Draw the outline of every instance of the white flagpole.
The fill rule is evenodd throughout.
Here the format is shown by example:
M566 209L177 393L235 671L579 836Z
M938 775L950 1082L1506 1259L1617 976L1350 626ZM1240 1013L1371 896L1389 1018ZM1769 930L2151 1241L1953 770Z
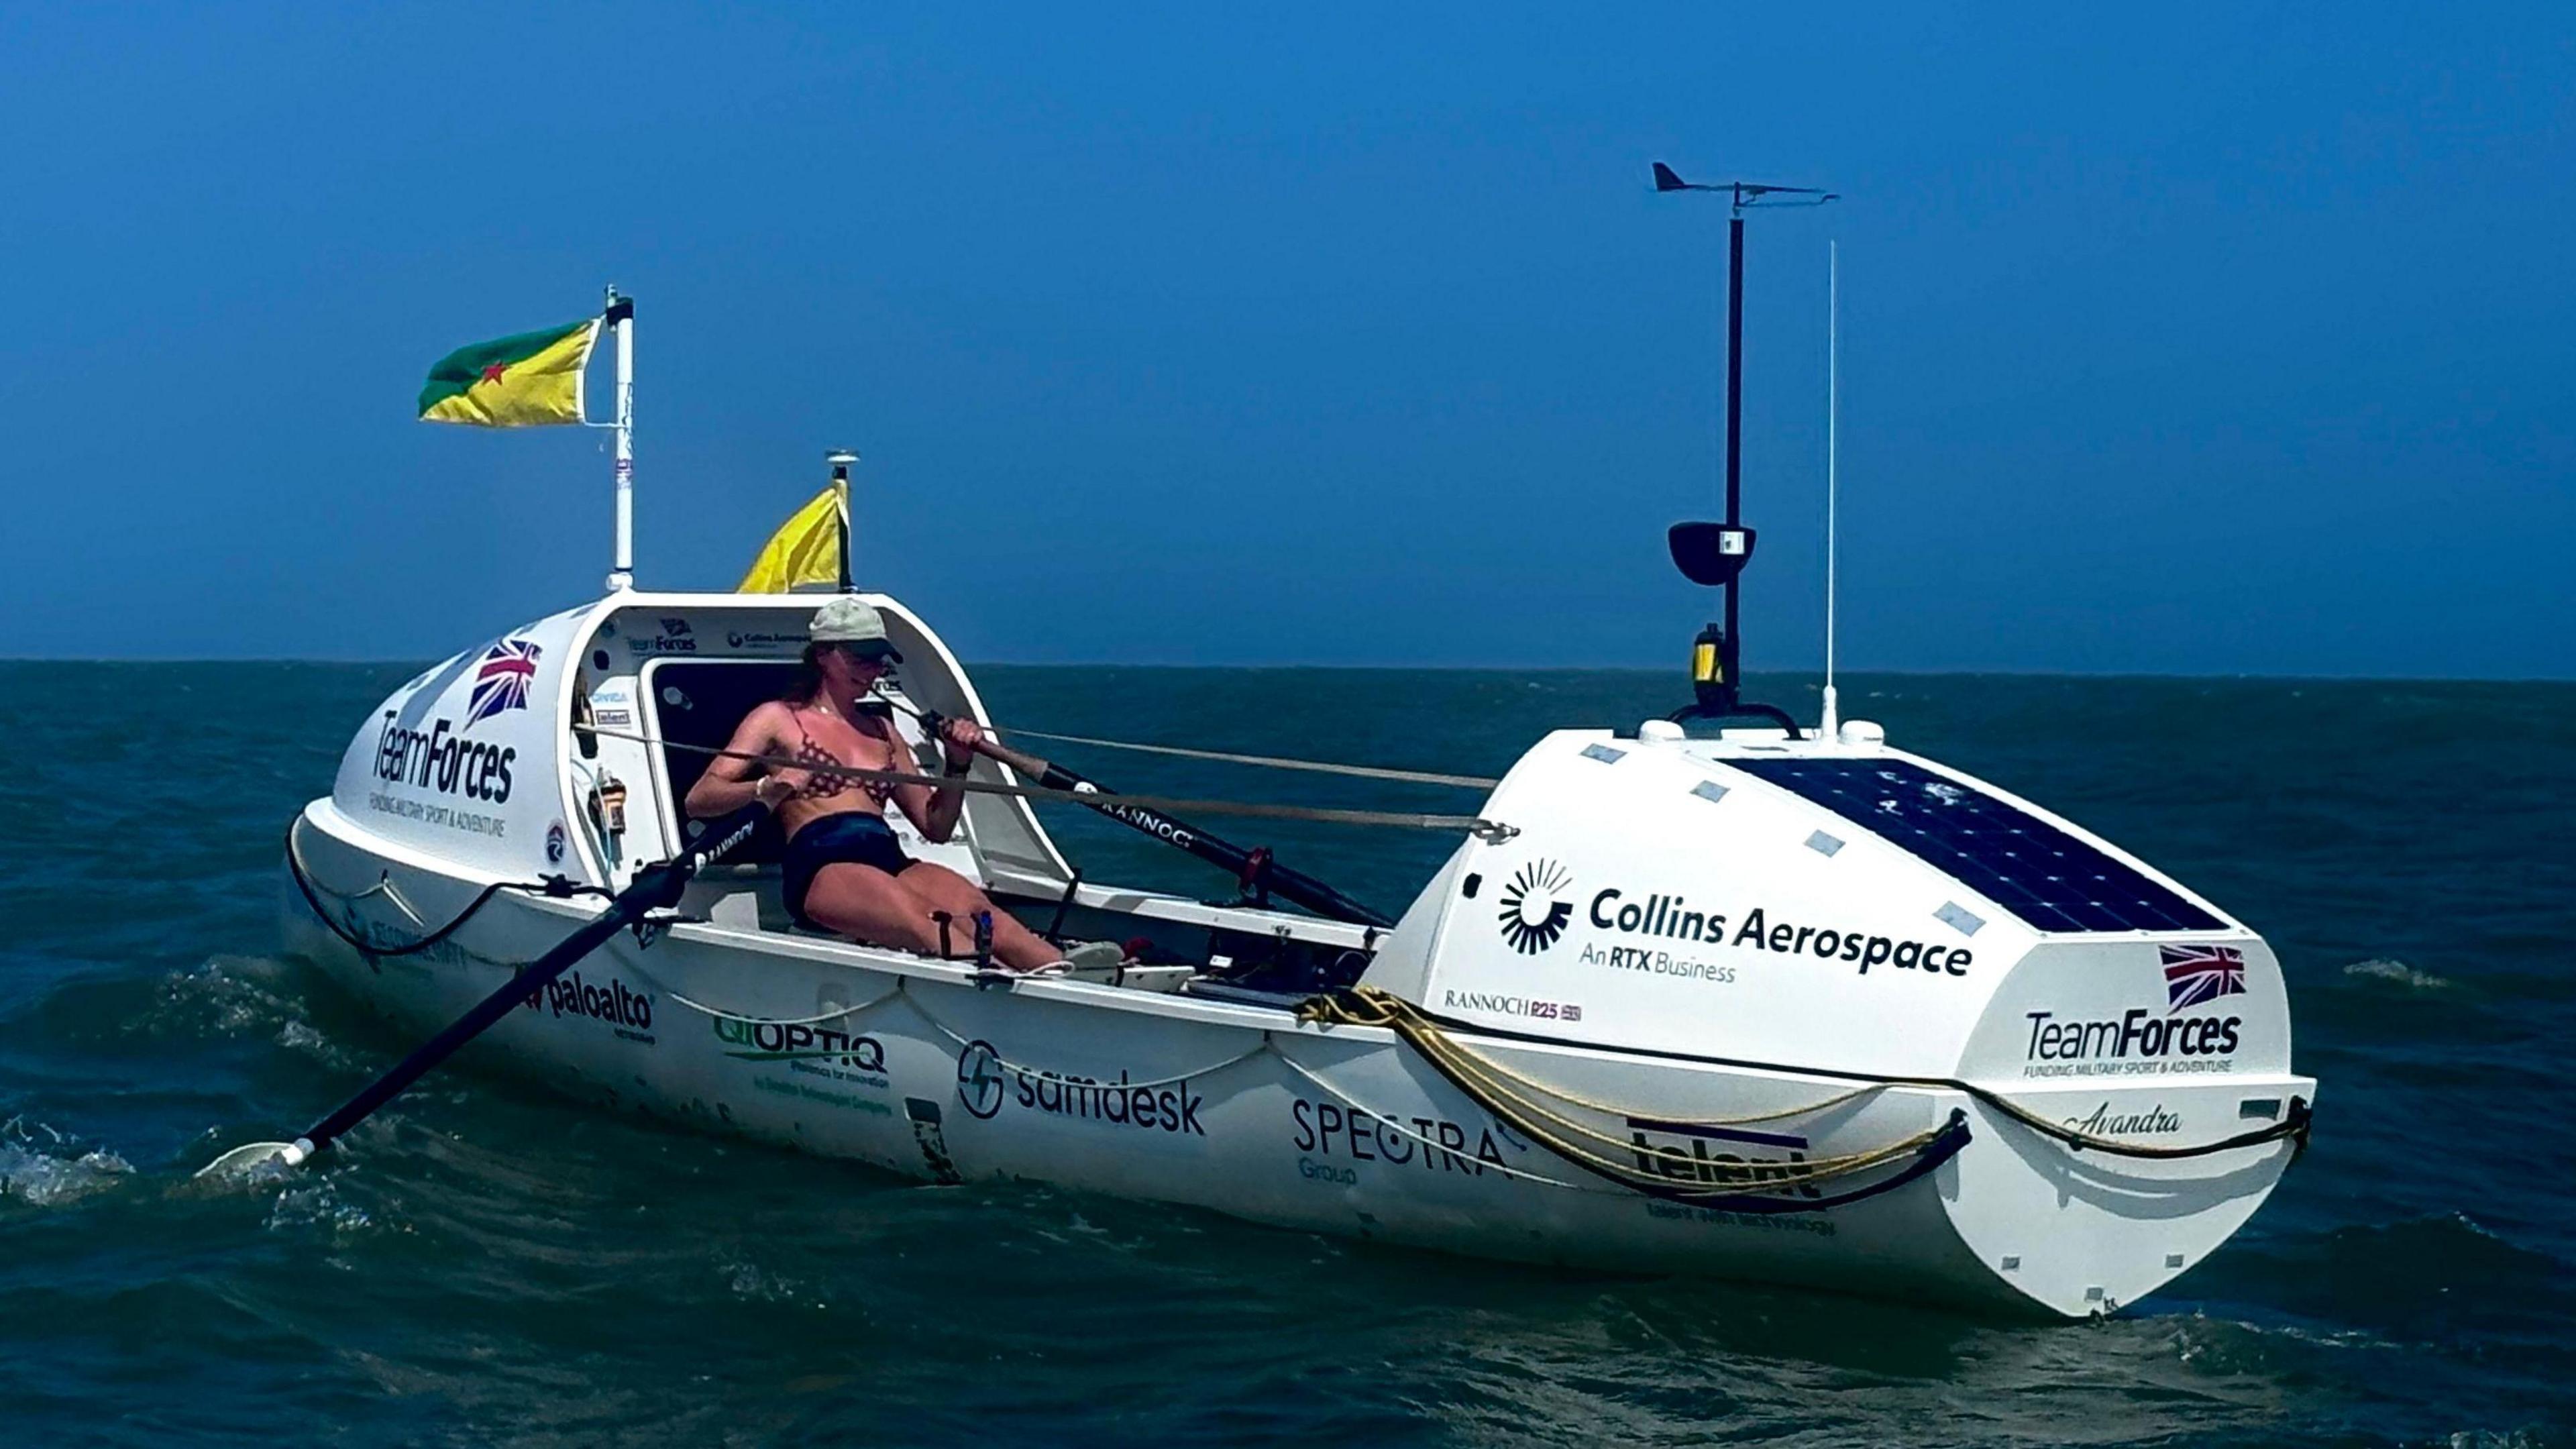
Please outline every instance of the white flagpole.
M1839 736L1837 695L1834 683L1836 631L1836 602L1839 382L1839 341L1838 242L1829 241L1829 330L1827 580L1825 631L1825 658L1820 733L1828 742Z
M613 285L608 288L606 318L616 333L617 369L614 434L615 520L614 566L605 583L611 592L625 591L633 587L632 508L632 406L634 309L632 299L620 297Z

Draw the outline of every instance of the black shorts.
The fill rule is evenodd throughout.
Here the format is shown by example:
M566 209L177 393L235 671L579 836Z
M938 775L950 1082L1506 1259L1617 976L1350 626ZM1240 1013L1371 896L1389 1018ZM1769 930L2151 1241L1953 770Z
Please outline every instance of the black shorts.
M781 858L783 903L790 917L803 927L819 928L804 912L805 899L822 867L845 862L871 866L891 874L901 874L911 863L889 825L880 816L852 810L811 821L788 840Z

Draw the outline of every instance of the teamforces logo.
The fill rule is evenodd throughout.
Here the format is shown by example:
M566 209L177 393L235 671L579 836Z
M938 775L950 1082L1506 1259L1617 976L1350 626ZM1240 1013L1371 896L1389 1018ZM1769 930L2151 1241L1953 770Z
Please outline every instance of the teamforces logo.
M2086 1076L2230 1071L2241 1043L2242 1016L2181 1014L2247 990L2242 949L2220 945L2159 945L2159 962L2168 997L2168 1011L2160 1018L2148 1007L2132 1008L2117 1018L2061 1020L2053 1011L2026 1012L2030 1027L2026 1051L2025 1076Z
M640 655L651 654L696 653L698 647L691 624L685 617L665 616L657 620L659 631L650 638L634 637L629 640L629 652Z
M374 761L374 773L379 780L497 804L507 803L513 788L512 768L517 754L516 747L466 739L447 717L438 717L427 731L401 724L396 710L385 711Z
M1563 935L1572 917L1572 877L1560 864L1541 858L1523 865L1500 893L1498 918L1504 940L1522 955L1535 955L1554 945Z

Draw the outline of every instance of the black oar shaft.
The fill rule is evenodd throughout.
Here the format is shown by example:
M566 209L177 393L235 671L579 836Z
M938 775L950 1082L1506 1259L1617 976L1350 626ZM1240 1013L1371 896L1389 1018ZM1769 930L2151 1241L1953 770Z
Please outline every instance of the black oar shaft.
M520 969L511 979L303 1134L300 1146L315 1152L357 1125L558 976L653 909L676 905L688 882L699 870L742 845L764 812L753 805L711 824L697 845L672 861L644 867L627 888L616 895L599 917L577 929L539 959Z
M639 920L649 907L632 904L623 896L595 919L526 967L353 1098L304 1132L302 1139L318 1150L359 1123L540 989L621 930Z
M1249 882L1256 869L1253 853L1165 813L1117 800L1115 793L1059 765L987 742L983 748L1025 774L1034 774L1046 788L1081 792L1090 797L1083 802L1096 811L1164 841ZM1393 925L1386 916L1350 898L1327 883L1266 859L1258 867L1260 882L1278 896L1331 919L1379 928Z

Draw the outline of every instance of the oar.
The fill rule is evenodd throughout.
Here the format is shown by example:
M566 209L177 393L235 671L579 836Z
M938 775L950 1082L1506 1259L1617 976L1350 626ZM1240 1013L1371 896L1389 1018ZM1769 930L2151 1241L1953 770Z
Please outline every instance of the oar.
M272 1157L291 1167L306 1161L377 1110L541 988L652 910L676 906L692 877L748 840L766 811L754 804L710 824L699 843L673 860L644 866L630 885L613 897L600 916L578 929L380 1077L291 1142L257 1142L230 1149L198 1172L198 1177L239 1171Z
M1388 928L1394 923L1382 914L1354 900L1328 884L1275 862L1265 850L1257 855L1167 814L1117 800L1114 792L1060 765L1001 744L987 735L978 741L977 750L1048 788L1083 793L1088 807L1235 874L1246 886L1259 886L1327 918L1379 928ZM935 733L935 717L923 720Z

